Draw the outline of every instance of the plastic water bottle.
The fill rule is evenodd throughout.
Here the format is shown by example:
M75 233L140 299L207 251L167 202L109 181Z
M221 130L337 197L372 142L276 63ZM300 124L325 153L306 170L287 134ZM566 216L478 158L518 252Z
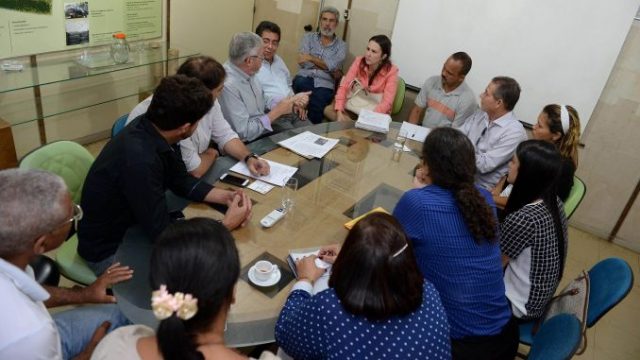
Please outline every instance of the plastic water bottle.
M111 47L110 53L112 58L116 64L123 64L128 62L129 58L129 53L130 49L124 33L114 33L113 36L113 41Z

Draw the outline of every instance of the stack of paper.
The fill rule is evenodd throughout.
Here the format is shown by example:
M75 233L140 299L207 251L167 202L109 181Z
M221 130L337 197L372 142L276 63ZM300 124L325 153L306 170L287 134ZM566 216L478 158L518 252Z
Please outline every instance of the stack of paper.
M355 127L370 131L384 133L388 133L389 129L390 122L392 121L390 116L386 114L379 113L366 109L362 109L355 124Z
M398 133L405 134L406 138L417 141L422 142L425 140L430 131L430 129L422 126L409 123L409 122L404 121Z
M249 170L244 162L239 162L232 166L229 170L245 176L260 180L281 187L286 183L288 179L292 177L298 169L298 168L265 159L269 164L270 168L270 175L260 176L253 175Z
M337 139L333 139L320 136L309 131L305 131L305 132L279 142L278 144L302 156L310 159L313 158L322 158L340 141Z

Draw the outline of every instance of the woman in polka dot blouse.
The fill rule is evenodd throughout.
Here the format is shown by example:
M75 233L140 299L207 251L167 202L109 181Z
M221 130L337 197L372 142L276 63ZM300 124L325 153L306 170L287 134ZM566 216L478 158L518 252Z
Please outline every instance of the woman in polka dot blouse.
M276 324L275 334L278 345L288 354L298 359L451 359L448 321L438 293L431 283L425 281L419 273L412 247L397 221L388 214L374 213L359 221L349 233L341 249L336 245L321 249L320 258L328 262L334 262L328 288L312 296L312 284L325 272L315 266L315 257L307 257L297 263L298 282L294 285Z

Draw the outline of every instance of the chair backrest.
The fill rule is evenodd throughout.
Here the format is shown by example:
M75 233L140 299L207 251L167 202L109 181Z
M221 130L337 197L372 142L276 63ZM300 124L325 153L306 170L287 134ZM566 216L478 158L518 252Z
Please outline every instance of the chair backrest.
M573 214L584 197L586 193L586 187L584 183L581 179L574 175L574 182L569 194L568 198L564 204L564 208L567 219Z
M613 257L605 259L599 262L589 270L590 283L589 306L587 316L587 327L591 327L604 315L627 296L633 285L633 272L630 266L625 260Z
M63 178L71 194L73 200L76 204L80 203L82 190L85 178L94 160L93 156L83 146L71 141L57 141L42 146L34 150L23 157L19 164L19 168L30 169L37 169L46 170L55 173Z
M112 127L111 134L112 139L114 137L125 127L129 114L127 113L118 118L114 123Z
M391 115L394 115L400 112L402 108L404 102L406 89L406 85L404 80L400 77L398 77L397 89L392 107Z
M581 340L580 322L574 315L562 313L555 316L546 321L541 327L534 337L529 354L527 359L532 360L559 360L570 359L575 353Z

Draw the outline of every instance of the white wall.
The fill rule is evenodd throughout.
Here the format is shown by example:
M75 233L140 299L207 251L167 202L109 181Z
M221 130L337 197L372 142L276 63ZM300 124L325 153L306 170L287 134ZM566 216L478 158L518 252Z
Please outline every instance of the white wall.
M514 0L456 0L400 0L393 32L394 58L400 69L401 76L411 85L420 87L427 77L440 73L443 62L454 51L467 51L473 59L473 68L467 78L469 84L476 93L482 92L492 77L499 75L511 76L519 82L522 88L522 95L515 111L518 119L534 124L541 108L548 103L562 103L574 105L581 115L583 130L586 125L611 71L632 22L640 0L603 1L599 0L540 0L536 1Z
M172 0L171 5L171 28L170 39L172 44L177 44L185 48L196 50L202 54L214 57L218 61L223 62L227 59L229 40L234 33L242 31L252 31L254 0Z

